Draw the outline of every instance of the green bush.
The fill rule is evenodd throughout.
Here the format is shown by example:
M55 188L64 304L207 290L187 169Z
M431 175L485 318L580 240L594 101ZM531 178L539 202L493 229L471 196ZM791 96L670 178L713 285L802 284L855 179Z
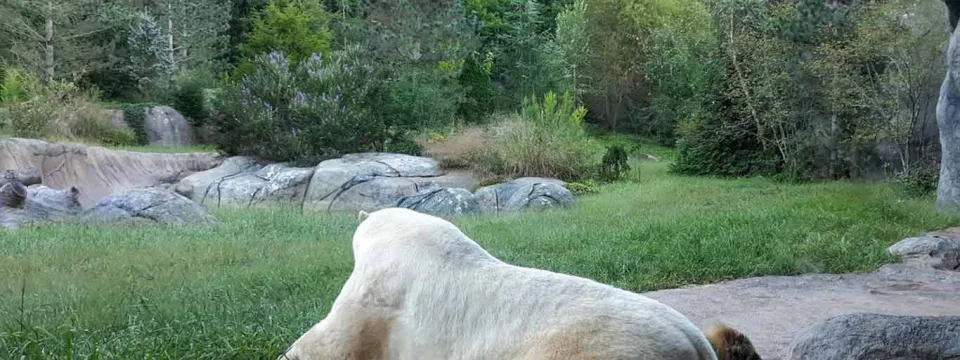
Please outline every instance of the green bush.
M622 145L616 144L607 147L606 153L603 155L601 163L599 167L599 178L603 181L614 181L622 179L631 169L628 163L628 154Z
M118 147L142 145L134 131L130 129L120 129L112 128L105 131L100 138L100 142L104 145Z
M564 187L571 191L575 196L581 196L585 195L594 194L598 192L597 185L595 182L589 180L581 182L569 182L565 183Z
M895 187L902 193L908 196L915 197L924 197L936 193L939 180L939 167L934 167L923 167L916 170L899 173L894 181Z
M253 58L257 68L253 73L244 76L239 83L231 84L218 99L217 114L211 119L215 129L214 142L221 151L234 155L251 155L270 160L310 163L346 153L383 150L386 141L391 138L390 124L371 110L382 96L377 74L364 60L359 48L353 47L333 53L329 57L313 56L295 67L281 51Z
M399 130L411 131L425 129L434 129L452 124L462 97L459 87L452 73L431 69L406 68L397 72L384 84L383 99L379 101L375 109L379 116Z
M184 115L191 125L198 127L203 126L211 115L206 100L205 90L211 87L215 84L215 80L212 75L205 72L192 72L194 73L182 74L175 80L175 86L171 98L171 103L172 107Z
M30 138L40 138L52 140L80 140L108 144L131 145L131 133L115 128L104 115L104 109L99 102L99 94L93 89L82 90L72 83L54 83L47 85L37 86L30 92L37 92L26 100L10 104L9 114L10 130L14 136Z
M559 96L549 91L543 98L529 97L525 99L523 109L517 114L496 117L494 121L481 127L471 127L443 140L426 144L425 152L446 164L456 164L468 167L488 178L513 178L527 176L551 177L569 181L577 181L589 174L592 167L590 143L586 137L583 122L586 111L583 107L577 106L569 93Z
M147 145L149 142L146 130L146 108L153 106L157 104L147 103L129 103L116 106L114 108L123 112L123 117L124 121L134 134L135 141L135 145Z
M329 28L330 15L319 2L307 1L279 1L271 0L261 13L256 13L251 20L251 29L241 47L245 59L234 71L234 76L239 77L256 71L257 65L253 58L273 52L283 52L291 64L296 65L316 54L324 54L328 52L333 36Z

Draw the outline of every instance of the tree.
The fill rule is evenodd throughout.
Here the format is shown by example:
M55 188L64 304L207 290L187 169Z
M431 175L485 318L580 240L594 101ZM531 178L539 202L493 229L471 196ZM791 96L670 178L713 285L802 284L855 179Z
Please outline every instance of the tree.
M169 51L169 34L164 32L148 12L140 12L136 17L130 27L130 33L127 43L129 50L129 63L126 68L130 75L137 83L138 87L143 94L154 95L153 92L166 90L174 74L176 64L174 58L174 53Z
M326 53L330 46L332 35L328 27L329 15L317 2L292 0L282 3L273 1L268 4L261 14L255 15L252 20L252 29L243 47L244 56L249 57L276 51L282 52L288 55L294 64L313 55Z
M92 37L112 29L97 15L102 0L8 0L0 4L0 32L10 43L10 62L35 74L48 83L70 77L78 77L84 74L107 66L105 48L94 41Z

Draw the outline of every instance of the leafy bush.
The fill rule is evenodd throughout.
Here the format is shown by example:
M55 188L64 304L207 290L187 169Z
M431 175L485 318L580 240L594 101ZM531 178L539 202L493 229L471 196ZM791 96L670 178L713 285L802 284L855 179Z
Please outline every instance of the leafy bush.
M149 103L134 103L132 104L123 104L118 107L119 110L123 111L123 117L124 121L133 132L136 141L135 142L136 145L147 145L149 142L146 130L146 109L157 104Z
M206 106L206 99L205 90L215 84L215 80L212 74L205 72L193 72L191 73L181 74L176 80L175 88L171 96L171 103L173 108L177 109L180 113L184 115L191 124L198 127L203 126L211 115L210 109Z
M239 83L231 84L218 99L218 113L211 119L216 131L214 142L219 149L229 154L258 156L264 159L305 163L338 156L345 153L383 150L386 142L391 136L389 123L376 116L370 106L383 96L375 70L364 61L358 47L351 47L331 54L327 59L316 54L295 67L281 51L253 58L256 69L253 73L244 76Z
M398 129L409 131L432 129L452 124L456 116L457 108L461 101L462 96L453 74L432 69L407 68L394 74L389 80L384 83L383 99L378 102L375 108L379 116Z
M902 193L908 196L915 197L922 197L936 193L939 180L939 167L923 167L919 169L911 171L901 172L894 181L895 187Z
M99 103L99 94L92 90L83 91L72 83L54 83L38 88L39 93L26 100L10 104L10 129L15 136L33 138L84 140L114 145L133 145L131 132L115 128L104 115L104 110Z
M603 156L599 169L599 178L603 181L614 181L622 179L625 174L631 170L631 168L628 163L628 154L622 145L616 144L608 147L606 152Z
M9 104L28 100L34 93L38 92L40 85L39 80L27 73L11 67L5 69L0 84L0 99L2 103Z
M567 182L564 186L569 190L576 196L580 196L585 195L594 194L598 192L597 185L595 182L588 180L581 182Z
M330 15L323 8L319 2L307 1L270 1L261 13L256 13L251 20L251 31L241 47L246 60L236 68L234 74L239 77L257 70L257 64L254 58L263 55L274 52L284 53L290 63L296 65L316 54L324 54L328 52L333 36L329 28Z
M470 127L444 140L425 144L427 155L436 157L442 164L469 167L484 176L510 178L528 176L553 177L570 181L580 180L590 168L590 150L583 126L584 108L575 105L569 93L559 96L549 91L542 99L529 97L524 100L524 106L519 114L498 117L493 123L480 127Z

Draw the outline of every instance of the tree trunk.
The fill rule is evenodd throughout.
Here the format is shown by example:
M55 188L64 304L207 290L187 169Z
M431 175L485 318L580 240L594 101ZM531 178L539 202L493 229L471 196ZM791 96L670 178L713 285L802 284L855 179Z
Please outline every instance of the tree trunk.
M52 83L55 78L54 47L53 43L54 37L53 8L53 2L48 2L45 25L45 53L44 68L46 75L46 83Z
M960 43L960 37L954 29L946 55L947 72L941 86L936 114L940 134L941 152L941 166L937 194L937 206L943 210L952 211L960 211Z
M168 55L172 65L173 69L176 69L176 63L177 65L176 56L174 42L174 31L172 17L173 15L172 10L172 6L169 2L168 5Z

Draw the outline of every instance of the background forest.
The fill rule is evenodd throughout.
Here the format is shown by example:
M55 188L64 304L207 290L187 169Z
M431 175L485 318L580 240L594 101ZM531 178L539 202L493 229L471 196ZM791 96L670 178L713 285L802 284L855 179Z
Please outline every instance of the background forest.
M63 138L112 145L135 145L145 140L137 114L146 104L168 104L179 110L222 152L305 164L351 152L382 151L432 155L448 166L468 167L492 177L535 175L579 181L617 177L626 154L637 150L635 144L612 145L595 141L596 134L629 133L678 150L672 172L695 175L768 176L792 180L898 178L911 189L924 194L936 188L939 153L934 109L944 68L943 53L949 34L943 2L912 0L863 1L671 0L407 0L385 1L343 0L10 0L0 5L1 108L2 132L21 137ZM100 115L103 108L127 109L132 132L109 128Z

